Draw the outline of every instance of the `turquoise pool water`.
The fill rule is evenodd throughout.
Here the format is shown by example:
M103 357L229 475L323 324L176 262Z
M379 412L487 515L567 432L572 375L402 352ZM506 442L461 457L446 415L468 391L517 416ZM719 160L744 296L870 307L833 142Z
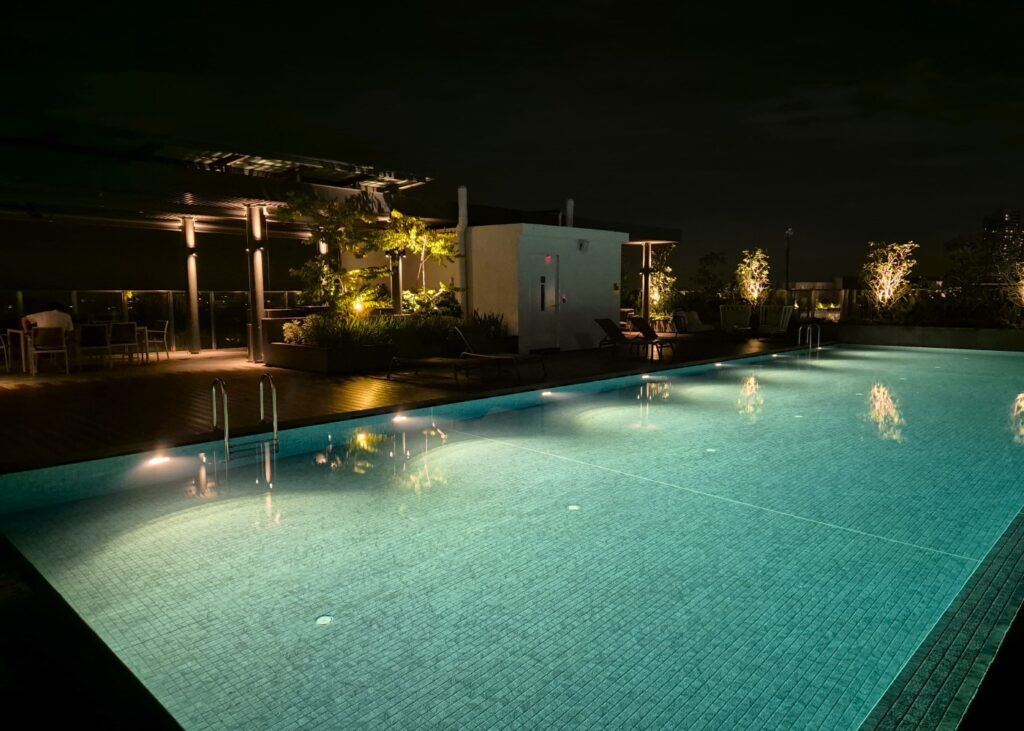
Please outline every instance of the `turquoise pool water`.
M0 477L4 532L187 729L212 728L859 728L1024 505L1024 354L851 347L659 373L284 432L278 453L256 440L238 442L226 466L220 446L211 444Z

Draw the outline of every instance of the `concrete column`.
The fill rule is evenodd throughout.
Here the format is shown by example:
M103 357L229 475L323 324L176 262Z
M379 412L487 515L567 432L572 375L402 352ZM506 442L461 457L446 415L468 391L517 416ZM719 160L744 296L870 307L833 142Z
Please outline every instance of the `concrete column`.
M568 198L565 204L565 219L567 227L574 227L574 199Z
M252 274L250 296L251 331L253 360L257 362L263 362L262 345L262 320L265 316L264 293L265 285L264 262L266 235L266 221L262 206L252 205L247 208L247 239L249 250L252 256Z
M462 294L462 304L464 312L467 316L471 313L471 291L468 279L468 259L469 255L467 243L468 211L468 191L466 186L459 186L457 190L458 210L457 232L461 256L458 262L460 280L459 285L465 290Z
M642 304L641 315L644 320L649 320L650 314L650 282L652 270L652 253L653 247L650 242L643 242L642 288Z
M195 220L191 217L183 217L182 222L183 237L187 252L186 262L187 272L188 343L189 353L198 354L200 349L199 308L198 296L197 251L195 235Z

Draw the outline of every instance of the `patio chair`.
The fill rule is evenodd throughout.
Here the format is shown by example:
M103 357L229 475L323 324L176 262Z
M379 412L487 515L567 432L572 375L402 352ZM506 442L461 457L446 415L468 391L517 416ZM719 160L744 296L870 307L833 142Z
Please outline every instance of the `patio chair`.
M112 366L112 354L110 342L110 332L104 324L83 324L78 327L77 360L83 356L98 355L103 357L108 367Z
M547 377L546 366L542 357L538 355L521 355L513 353L490 352L488 347L479 341L471 332L469 338L459 327L452 328L467 349L461 353L461 357L476 359L480 362L481 371L486 364L493 363L500 374L503 365L511 365L515 373L517 382L521 382L520 366L524 364L535 364L540 366L544 379Z
M147 351L151 353L155 353L157 361L159 361L159 355L162 350L169 361L170 357L169 355L168 334L169 320L155 321L155 328L146 328L146 339Z
M138 330L136 323L132 322L115 322L110 324L109 328L110 336L109 340L111 351L119 353L130 360L139 351Z
M720 309L721 327L724 332L743 333L750 330L751 308L749 305L721 305Z
M786 335L788 331L788 326L794 308L790 305L785 306L773 305L771 306L762 306L758 331L758 337L767 337L777 335Z
M630 318L633 329L640 333L641 337L641 342L645 345L646 351L652 354L656 350L660 359L664 359L664 349L667 347L674 352L674 347L675 341L681 336L676 336L660 334L655 331L648 321L642 317L634 316Z
M55 360L58 355L63 355L66 375L70 372L69 356L66 337L64 328L58 327L42 327L33 329L29 336L28 344L30 371L33 376L37 374L40 356L48 355Z

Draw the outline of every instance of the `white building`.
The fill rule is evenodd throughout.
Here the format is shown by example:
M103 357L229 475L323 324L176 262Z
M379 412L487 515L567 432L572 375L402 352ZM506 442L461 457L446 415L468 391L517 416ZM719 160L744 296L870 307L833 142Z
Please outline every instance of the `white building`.
M512 334L518 335L520 354L542 349L574 350L596 347L603 335L593 319L605 317L618 322L621 280L621 248L630 236L621 232L539 224L517 223L499 225L471 226L466 229L466 272L470 309L482 312L502 314Z

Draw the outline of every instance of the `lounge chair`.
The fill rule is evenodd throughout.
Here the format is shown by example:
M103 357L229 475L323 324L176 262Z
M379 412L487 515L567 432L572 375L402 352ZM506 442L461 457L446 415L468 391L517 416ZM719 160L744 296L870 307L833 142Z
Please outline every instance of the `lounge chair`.
M460 357L460 358L431 355L431 350L421 337L414 334L404 334L396 337L395 342L396 353L390 360L386 378L391 379L393 372L410 371L417 376L422 369L451 369L454 380L458 384L460 372L468 378L471 370L476 367L482 374L482 365L479 359Z
M615 322L608 318L597 318L593 321L601 328L605 335L598 345L599 348L611 348L613 353L620 347L629 348L631 353L639 357L641 353L641 347L644 343L644 339L637 333L625 333Z
M758 330L758 338L776 335L786 335L788 331L788 327L791 316L794 309L793 306L782 306L774 305L772 306L765 306L761 308L760 322Z
M748 305L721 305L720 310L721 326L723 331L744 334L750 331L751 307Z
M713 325L703 323L696 311L676 311L673 315L673 323L677 333L697 334L702 333L711 332L715 329Z
M678 335L666 335L657 333L651 326L649 322L643 318L638 316L631 317L632 328L641 334L641 342L645 345L646 351L652 353L656 350L660 359L664 359L664 349L667 347L674 352L674 341L681 337Z
M517 381L521 381L520 366L524 364L535 364L540 366L544 378L547 378L546 366L542 357L538 355L522 355L511 353L491 352L485 344L477 340L471 333L469 338L460 328L456 327L452 330L458 335L466 349L461 354L462 358L477 359L482 367L493 362L500 374L503 365L511 365L515 373Z

